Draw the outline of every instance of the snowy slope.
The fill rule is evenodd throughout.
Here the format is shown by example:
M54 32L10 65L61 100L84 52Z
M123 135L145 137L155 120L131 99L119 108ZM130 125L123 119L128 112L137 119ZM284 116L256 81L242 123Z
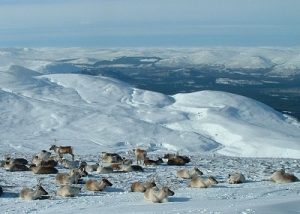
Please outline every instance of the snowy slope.
M153 150L162 150L200 152L207 152L216 151L222 154L238 156L283 157L299 157L300 151L300 145L298 141L300 134L299 124L259 102L244 97L222 92L204 91L188 94L180 94L169 96L153 92L140 90L113 79L76 74L55 74L43 75L38 72L19 66L11 66L9 69L0 73L1 98L1 129L2 149L29 151L34 148L42 149L49 146L56 138L63 144L69 144L80 150L85 147L90 148L94 153L100 150L115 149L125 150L133 148L138 145Z

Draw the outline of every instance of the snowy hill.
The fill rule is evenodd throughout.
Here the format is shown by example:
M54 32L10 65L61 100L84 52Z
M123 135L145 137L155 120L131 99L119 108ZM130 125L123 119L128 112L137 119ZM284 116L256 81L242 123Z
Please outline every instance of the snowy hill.
M0 113L1 117L0 132L2 141L1 146L1 151L28 151L47 148L56 139L62 144L70 144L83 153L97 152L105 150L114 150L123 151L140 146L144 147L151 151L217 152L221 154L237 156L276 157L300 157L300 145L298 140L300 136L300 127L298 123L263 104L247 98L223 92L206 91L168 96L154 92L137 89L116 80L108 78L69 73L45 75L33 70L14 65L5 70L0 72Z

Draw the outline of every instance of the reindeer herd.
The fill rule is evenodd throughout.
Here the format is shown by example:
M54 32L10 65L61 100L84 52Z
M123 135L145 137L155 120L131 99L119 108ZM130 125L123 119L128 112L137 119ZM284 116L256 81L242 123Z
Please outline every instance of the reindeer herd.
M94 164L89 164L84 161L75 160L72 146L60 146L52 145L48 151L43 150L34 155L30 163L24 158L13 158L7 155L0 163L2 167L9 172L22 171L31 171L35 174L56 174L55 181L59 186L55 195L62 197L71 197L78 196L83 189L94 192L106 190L104 189L113 185L108 179L104 178L97 180L90 179L86 180L82 179L92 172L101 174L138 172L144 172L145 167L150 166L156 166L161 164L175 166L184 166L191 161L190 157L177 154L165 154L163 158L159 158L156 160L149 159L145 150L138 148L133 150L137 164L133 164L133 160L122 157L116 153L102 152L99 158L99 162ZM169 186L163 186L158 189L154 178L146 182L137 181L132 183L130 189L133 192L140 192L144 194L144 199L156 203L167 202L169 196L176 194L171 190ZM179 169L176 173L177 179L184 179L189 180L188 187L195 188L207 188L219 183L214 176L203 176L203 172L199 168L195 167L191 169L186 168ZM25 200L48 199L51 197L41 184L41 180L38 180L38 184L33 188L24 188L19 192L19 197ZM298 179L295 175L287 173L282 169L273 173L268 180L277 183L286 183L298 181ZM246 182L245 176L242 173L236 172L229 175L227 181L230 184L237 184ZM66 173L61 173L56 167L62 167L70 170ZM68 160L63 156L69 154L73 160ZM4 191L0 185L0 197ZM56 154L54 155L50 152L52 151ZM80 186L75 184L83 184Z

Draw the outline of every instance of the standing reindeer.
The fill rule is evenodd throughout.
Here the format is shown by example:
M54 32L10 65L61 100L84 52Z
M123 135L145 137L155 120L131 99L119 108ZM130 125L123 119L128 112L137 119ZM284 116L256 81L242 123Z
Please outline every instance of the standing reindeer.
M52 145L49 150L53 150L56 154L58 154L60 158L63 158L63 155L66 154L70 154L72 157L73 162L74 160L73 148L70 146L60 146Z
M141 164L144 164L144 160L146 159L147 154L146 150L144 150L137 148L138 149L133 149L133 151L134 151L137 162L138 165L140 161Z

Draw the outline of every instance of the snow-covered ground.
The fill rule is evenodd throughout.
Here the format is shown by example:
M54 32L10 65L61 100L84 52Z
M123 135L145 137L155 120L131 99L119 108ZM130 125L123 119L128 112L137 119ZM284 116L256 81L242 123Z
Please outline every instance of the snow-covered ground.
M94 62L102 56L104 60L126 54L134 54L133 50L114 51L110 50L52 49L0 49L0 156L10 153L17 157L24 156L29 158L42 149L49 149L50 144L70 145L74 147L76 157L94 163L101 151L119 152L129 157L128 151L139 146L146 149L152 158L167 152L178 152L192 156L192 161L187 167L199 166L205 175L214 175L221 183L209 189L192 189L187 187L187 181L175 178L175 173L180 167L161 166L146 168L146 173L115 173L107 176L114 186L101 193L92 193L84 190L77 198L65 199L55 196L56 186L53 176L37 176L29 172L7 172L0 168L0 183L6 193L0 199L0 211L6 213L52 213L56 212L71 213L95 213L109 211L123 213L287 213L298 213L300 209L299 203L300 187L299 183L277 185L264 180L276 169L284 168L300 177L299 165L300 149L300 124L295 120L257 101L244 97L228 93L213 91L201 91L193 93L169 96L154 92L137 89L125 83L109 78L76 74L76 68L68 67L52 67L52 72L45 72L45 68L54 62L69 58L84 63ZM129 187L132 181L145 180L154 176L159 185L170 185L175 192L175 196L170 198L170 204L152 204L144 201L142 194L129 192ZM15 197L23 186L35 186L37 177L43 177L43 184L50 184L47 188L53 197L51 200L24 202ZM227 174L238 170L245 174L248 182L244 184L230 185L226 183ZM297 50L283 50L291 53L299 54ZM95 173L89 176L96 178L102 177ZM286 56L277 52L277 58ZM136 50L138 56L143 50Z

